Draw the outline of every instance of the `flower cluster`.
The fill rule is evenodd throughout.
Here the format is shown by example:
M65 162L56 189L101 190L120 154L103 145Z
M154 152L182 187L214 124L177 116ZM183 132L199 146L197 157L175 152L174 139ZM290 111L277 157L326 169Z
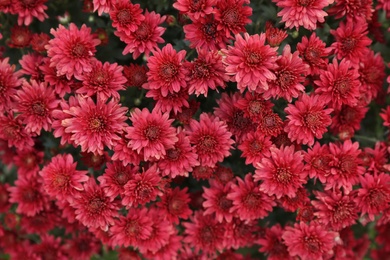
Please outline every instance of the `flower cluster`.
M383 259L390 255L389 233L390 229L390 107L387 103L389 89L390 43L389 27L390 7L389 1L305 0L176 0L169 6L166 1L93 0L59 2L14 0L0 3L0 258L23 259L89 259L97 255L105 259L259 259L263 257L274 260L297 259Z

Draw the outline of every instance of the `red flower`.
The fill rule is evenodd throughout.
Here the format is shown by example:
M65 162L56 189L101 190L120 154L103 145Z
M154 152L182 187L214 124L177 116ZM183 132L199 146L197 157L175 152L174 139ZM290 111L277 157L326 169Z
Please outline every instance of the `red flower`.
M32 250L33 258L31 259L43 259L48 258L46 259L66 260L67 258L65 254L64 250L61 244L62 240L61 237L55 237L51 235L47 234L40 236L41 242L38 244L33 245Z
M93 255L98 254L102 246L99 240L90 233L82 233L80 232L77 236L73 235L71 239L68 239L63 247L68 254L70 258L74 259L85 260L90 260Z
M55 67L57 70L57 75L66 75L67 79L71 79L72 77L79 78L83 73L92 71L93 65L96 60L94 54L96 51L95 47L100 43L100 39L95 39L91 33L91 29L84 25L79 30L75 24L71 23L68 30L60 24L58 30L51 29L50 33L54 36L54 39L50 40L48 45L46 45L47 53L50 60L50 67Z
M278 203L285 211L289 212L293 212L297 211L298 215L300 213L301 209L305 207L308 204L310 204L310 199L307 190L303 187L298 189L294 197L290 197L286 195L281 197L278 201Z
M299 151L295 152L293 146L286 146L279 149L274 147L270 147L271 155L269 158L265 157L256 165L256 169L254 177L255 181L261 181L260 187L260 191L267 193L270 196L275 195L278 199L285 195L291 197L295 197L297 191L306 181L307 174L303 171L303 161L302 163L303 155Z
M337 236L337 233L330 231L326 230L324 226L311 222L307 224L304 222L294 224L294 227L286 227L285 231L282 236L283 240L284 240L290 254L290 256L296 256L303 260L309 260L316 259L321 260L326 259L331 256L333 253L332 249L335 244L335 240Z
M284 129L288 133L288 137L292 140L290 141L295 141L299 144L307 144L313 146L315 138L321 139L324 133L327 132L327 127L331 124L331 120L330 113L334 110L329 108L325 109L325 104L321 100L318 95L308 95L304 94L293 104L289 104L285 111L288 119L287 124Z
M203 112L200 116L199 122L195 120L191 120L189 128L189 137L190 141L194 146L194 151L198 154L198 158L201 165L210 167L214 166L218 162L222 162L224 158L230 155L230 151L229 150L233 148L232 145L234 142L231 138L231 133L227 129L227 125L217 117L211 116Z
M264 237L260 238L257 242L261 246L259 250L259 251L264 253L267 257L267 259L272 260L292 260L293 258L294 257L290 256L288 250L287 252L287 247L282 240L282 235L284 231L280 225L281 224L277 224L269 228L268 227L265 231Z
M90 97L94 95L98 95L96 96L103 101L107 101L111 97L113 97L119 101L120 97L118 91L124 89L124 84L128 81L122 74L123 67L116 64L118 63L111 64L106 61L103 65L100 61L96 61L93 65L92 70L83 74L78 78L82 83L82 87L77 89L75 92L79 94L84 94Z
M18 25L23 25L27 26L31 24L33 20L34 17L38 19L41 22L43 22L45 18L48 18L48 15L44 12L46 11L48 7L44 4L48 1L46 0L26 1L20 0L18 0L13 3L13 8L12 13L18 15Z
M248 134L238 147L242 152L241 158L242 157L246 158L245 159L245 164L251 164L255 165L260 162L263 157L268 157L270 156L270 152L269 150L272 145L272 143L270 137L268 136L263 135L258 132L254 132L256 133L248 133Z
M205 200L203 203L204 210L204 215L207 215L215 213L215 217L218 222L221 223L225 220L227 222L231 222L233 217L231 209L233 205L233 201L227 198L228 193L229 195L231 183L228 183L224 185L214 180L209 180L210 188L203 187L204 192L202 196Z
M146 66L142 65L135 64L131 64L128 66L123 66L123 73L127 81L126 85L130 87L134 87L141 88L147 81L147 73L148 69Z
M44 33L34 33L31 40L31 45L32 49L38 52L42 53L46 52L46 48L45 47L48 43L50 39L50 37L48 34Z
M181 189L178 187L173 188L175 189L170 189L161 196L161 201L158 202L157 205L160 208L161 214L165 216L168 221L178 225L181 219L187 219L192 214L192 210L190 209L189 204L190 200L188 192L188 188Z
M285 22L285 27L291 29L294 27L298 30L301 25L306 29L311 30L315 30L317 27L317 23L324 23L325 21L324 17L328 14L322 10L334 1L323 0L317 1L295 0L273 0L279 8L283 8L278 14L279 17L282 17L282 22Z
M10 28L11 32L10 38L7 42L8 46L12 48L22 48L27 47L29 46L31 41L32 33L27 27L14 25L11 29Z
M331 173L331 163L334 159L334 155L330 154L329 146L325 144L320 146L320 143L316 142L313 147L309 148L305 154L304 159L306 163L304 169L308 174L310 178L319 179L321 183L326 183L328 177Z
M181 250L183 246L182 244L182 240L183 240L182 236L177 235L176 232L174 233L169 235L169 238L166 238L166 243L163 245L156 251L155 252L149 251L143 253L143 256L148 259L164 260L167 259L176 259L179 250Z
M367 28L367 24L365 20L361 18L356 20L347 19L346 23L341 22L339 26L336 30L330 30L330 33L335 37L336 41L330 47L334 52L338 60L345 58L355 64L358 64L361 59L368 53L369 49L367 48L372 42L367 36L368 33Z
M62 99L66 94L71 92L71 87L75 86L74 85L74 82L73 77L70 81L65 75L57 75L57 71L55 67L50 67L50 58L46 57L42 60L42 64L38 67L43 75L44 79L44 81L48 83L48 85L55 88L55 91Z
M113 200L106 195L103 188L97 185L94 178L90 178L83 186L83 191L79 192L71 204L75 209L76 219L80 221L84 225L90 228L100 228L105 231L108 231L109 226L114 225L114 218L119 214L117 213L119 206L115 203L113 203Z
M50 163L44 167L39 173L42 178L43 187L45 191L49 196L57 198L59 200L65 200L72 201L74 196L76 195L77 191L82 191L83 187L82 183L88 181L89 177L86 175L87 171L82 171L76 170L77 163L73 161L72 155L68 154L64 154L62 155L58 155L52 158Z
M113 6L110 10L109 14L112 21L112 26L118 30L123 32L128 35L133 32L137 30L138 26L142 23L145 18L142 14L142 10L139 4L133 4L125 0L121 0L116 2L113 2Z
M180 11L180 13L184 14L191 18L192 19L199 19L200 17L204 17L209 14L212 14L214 10L213 7L216 3L218 1L214 0L177 0L173 5L174 8Z
M223 60L226 65L226 70L227 74L233 76L233 80L237 83L237 87L242 93L247 88L251 91L255 91L261 93L268 89L267 81L276 79L275 74L271 71L277 67L276 62L276 47L272 49L269 45L265 45L265 34L263 33L250 36L248 33L244 33L244 38L238 34L235 37L235 41L234 46L229 46L228 50L223 50L227 57Z
M360 18L362 18L368 21L371 20L372 15L374 10L373 9L373 1L371 0L347 1L349 0L335 0L336 4L331 7L328 11L329 15L333 16L337 19L347 17L347 19L349 19L353 18L357 20Z
M18 72L15 73L15 65L11 65L7 62L9 62L9 58L5 58L2 60L0 60L0 87L1 85L0 92L0 111L5 111L6 108L10 108L11 106L11 97L15 95L16 91L16 88L20 85L22 81L19 79L20 73Z
M280 135L283 130L283 126L284 124L282 120L279 115L275 113L270 109L270 110L266 111L259 119L258 125L256 131L264 135L276 137L276 136Z
M8 148L13 146L20 150L27 149L31 148L34 144L34 142L30 133L28 133L23 124L21 118L17 117L13 117L10 113L6 116L0 114L0 138L8 142Z
M130 139L128 145L131 149L136 150L138 154L143 153L145 161L155 158L156 159L165 158L167 149L173 148L178 139L175 132L175 128L170 125L174 121L170 118L168 113L161 114L158 110L153 110L151 114L145 107L142 111L137 108L131 112L130 120L133 122L133 126L127 128L127 132L126 137Z
M168 113L173 112L175 115L182 112L182 110L189 107L189 101L188 103L189 96L187 87L181 87L178 92L172 92L174 93L168 92L169 93L164 97L160 89L151 89L146 93L146 97L153 98L156 102L154 106L154 110L160 111L164 113L166 112ZM148 86L144 84L144 88L148 89Z
M244 116L250 118L252 121L257 122L261 121L261 118L266 114L271 111L272 112L271 108L272 108L274 104L268 100L264 100L263 96L264 95L251 92L246 92L244 97L237 100L234 104L234 106L238 108L244 112Z
M341 135L347 128L350 134L349 137L350 139L353 135L354 131L356 131L360 129L362 121L368 111L368 107L363 106L359 105L353 106L346 105L342 105L340 109L336 109L333 111L332 122L330 128L333 133ZM367 93L367 91L364 91L360 93Z
M276 206L274 199L263 192L259 188L259 183L255 182L251 173L247 173L243 181L241 178L237 177L238 184L232 184L231 191L226 198L233 201L233 207L229 210L234 213L240 220L245 221L260 219L262 219L267 216L272 210L273 206Z
M266 40L268 44L272 47L276 47L280 45L284 39L286 39L288 35L287 34L285 30L274 27L270 21L267 21L265 27Z
M112 156L111 160L114 161L119 161L125 166L129 164L138 165L141 161L143 157L143 153L139 154L134 150L133 150L127 146L129 140L123 136L122 137L113 148L114 153Z

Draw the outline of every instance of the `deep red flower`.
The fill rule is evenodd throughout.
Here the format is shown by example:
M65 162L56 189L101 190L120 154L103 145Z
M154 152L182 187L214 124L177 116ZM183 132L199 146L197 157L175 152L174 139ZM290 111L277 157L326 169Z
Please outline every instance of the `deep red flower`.
M50 87L54 87L55 89L56 94L58 94L62 99L66 94L71 92L71 86L73 89L74 85L74 81L73 78L69 80L65 75L57 75L57 69L54 67L50 67L50 58L46 57L42 60L42 64L39 66L39 70L43 73L44 81L47 82Z
M248 133L241 143L238 147L238 149L242 151L242 153L241 157L245 157L245 164L251 164L255 165L260 162L263 157L269 157L270 155L270 150L269 150L273 143L271 141L270 137L257 132L254 133Z
M32 49L38 52L42 53L46 52L46 48L45 47L48 43L50 39L50 37L48 34L44 33L36 33L32 35L31 44Z
M179 224L181 219L188 219L191 214L192 214L192 210L190 209L189 204L190 200L188 192L188 188L181 189L178 187L173 188L175 189L170 189L161 196L161 201L158 202L157 205L160 209L162 215L163 214L168 221L175 224Z
M129 143L129 140L123 136L122 137L113 148L114 153L111 158L112 161L119 161L125 166L129 164L138 165L141 161L143 157L143 154L138 154L137 151L133 150L126 145Z
M210 188L203 187L204 192L202 196L205 200L203 203L203 207L205 210L204 215L214 214L215 212L215 217L218 222L221 223L225 220L227 222L232 222L233 216L231 209L233 205L233 201L227 198L228 193L229 195L231 183L230 182L224 185L212 179L209 180Z
M147 81L147 73L148 69L146 66L142 65L135 64L131 64L128 66L123 66L123 73L124 75L127 80L126 85L130 87L134 87L141 88Z
M153 98L156 102L154 106L154 110L160 111L164 113L170 113L175 115L182 112L184 109L189 107L189 101L188 103L189 96L187 87L181 87L178 92L169 93L165 96L162 94L161 89L151 89L146 93L146 97ZM144 88L148 89L148 86L144 84Z
M62 238L60 237L55 237L51 235L47 234L40 236L41 240L40 243L32 245L32 254L35 259L47 259L66 260L67 258L65 254L64 250L61 244L62 242Z
M214 11L213 6L218 2L215 0L177 0L173 5L174 8L180 11L180 13L184 14L192 19L199 19L200 17L204 17L209 14L212 14Z
M274 27L270 21L267 21L265 27L266 40L268 44L272 47L276 47L280 45L285 38L286 40L287 36L288 36L286 31L282 29L277 29L279 28Z
M331 163L334 159L334 155L332 155L329 149L329 146L325 144L321 145L320 143L316 142L313 147L309 148L304 155L304 159L306 163L304 169L308 174L310 178L319 179L321 183L326 183L328 175L331 175Z
M335 134L342 134L346 129L350 129L349 137L353 137L353 133L361 128L361 123L366 114L369 108L364 106L359 105L353 106L346 105L342 105L340 109L334 109L332 117L332 123L330 126L330 130ZM360 93L367 93L367 91L363 91Z
M279 135L283 130L284 123L280 117L277 113L275 113L270 109L259 118L257 129L256 131L264 135L271 136L275 137Z
M142 10L139 4L132 4L131 2L124 0L113 2L113 6L110 10L109 14L112 21L112 26L118 30L123 32L128 35L133 32L137 30L138 26L142 23L145 18L142 14Z
M28 27L14 25L11 29L10 28L11 32L10 38L7 42L8 46L12 48L22 48L27 47L30 45L32 34Z
M285 211L290 212L298 212L308 204L310 204L310 200L307 189L303 187L297 190L295 195L294 197L290 197L286 195L282 196L278 201L278 203Z
M349 19L353 18L357 20L360 18L362 18L368 21L371 20L372 14L374 10L373 7L373 1L371 0L360 0L356 1L340 0L335 0L336 4L331 7L328 11L329 15L333 16L337 19L347 17L347 19Z
M256 243L261 245L259 251L264 253L267 257L267 259L272 260L292 260L293 258L287 250L287 246L283 243L282 236L284 231L282 227L278 223L269 228L265 229L264 237L261 237Z
M239 98L234 104L234 106L238 108L244 112L244 116L250 118L252 121L257 122L261 121L261 118L266 114L271 111L272 112L271 108L272 108L274 104L270 101L264 99L262 94L255 93L251 92L247 91L249 92L246 92L244 97Z
M17 14L18 18L18 25L23 25L27 26L31 24L33 20L33 18L37 18L40 22L43 22L45 18L48 18L48 15L44 12L49 8L44 4L48 1L46 0L27 1L23 0L16 0L13 4L13 8L12 12L13 14Z
M243 221L236 217L229 223L224 222L225 230L224 245L226 249L232 248L233 249L238 249L244 247L252 247L255 243L262 231L258 224L257 225L257 220L247 220Z
M20 221L20 225L23 230L28 233L35 233L41 235L47 234L47 233L55 227L59 220L58 216L56 214L53 210L43 210L33 216L25 216L23 215Z
M73 235L71 239L66 240L66 241L63 247L65 251L66 251L70 258L82 260L90 260L93 255L98 254L102 246L99 240L90 233L82 233L80 232L77 236Z
M15 65L10 65L9 63L9 59L8 57L1 60L0 61L0 87L1 85L0 92L0 110L5 112L6 108L11 108L11 97L15 95L17 87L22 83L21 79L19 79L20 74L19 72L15 72Z
M27 149L31 148L34 144L34 140L32 138L31 133L27 132L22 122L21 118L12 116L14 115L8 114L7 116L0 114L0 139L7 141L9 147L13 146L20 150Z

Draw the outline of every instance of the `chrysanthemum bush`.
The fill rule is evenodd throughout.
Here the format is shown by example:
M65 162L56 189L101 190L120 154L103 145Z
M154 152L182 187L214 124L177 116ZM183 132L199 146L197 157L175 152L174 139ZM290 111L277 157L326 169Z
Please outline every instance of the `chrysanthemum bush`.
M19 259L300 259L387 259L390 254L390 107L388 103L390 48L390 4L388 0L366 1L290 0L255 1L243 0L187 0L143 1L115 0L35 1L15 0L0 3L0 258Z

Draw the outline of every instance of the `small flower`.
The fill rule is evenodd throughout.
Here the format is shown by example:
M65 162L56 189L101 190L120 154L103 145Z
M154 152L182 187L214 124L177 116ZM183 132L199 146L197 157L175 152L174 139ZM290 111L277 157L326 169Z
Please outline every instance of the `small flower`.
M161 196L161 201L156 204L160 209L163 214L169 222L171 222L178 225L181 219L188 219L192 212L189 206L190 198L188 192L188 188L181 189L178 187L173 188L175 189L170 189Z
M214 0L177 0L174 4L173 2L173 7L178 10L183 14L186 15L192 19L199 19L200 17L204 17L209 14L212 14L214 10L213 7L216 3L218 1Z
M288 250L287 252L287 247L282 239L282 236L284 231L280 224L276 224L270 228L267 228L265 231L264 237L260 238L257 242L261 246L259 250L261 252L262 252L267 255L267 259L272 260L292 260L293 258L294 257L290 256Z
M233 216L231 209L233 205L233 201L227 198L228 193L229 195L231 183L226 184L224 185L214 180L209 180L210 188L203 188L204 192L203 193L203 197L205 200L203 203L204 210L204 215L207 215L215 213L216 220L221 224L224 220L227 222L232 222Z
M270 137L268 136L263 135L258 132L254 132L256 133L248 133L248 134L238 147L242 152L241 158L242 157L246 158L245 159L245 164L251 164L255 165L260 162L263 157L269 157L270 155L270 150L269 150L272 145L272 143Z
M109 13L112 21L112 26L119 31L123 31L125 34L129 34L137 30L138 26L142 23L145 18L142 14L142 10L139 4L133 4L125 0L121 0L119 1L113 2L113 9L112 7Z
M17 87L23 82L19 79L20 73L15 73L15 65L10 66L9 62L9 58L5 58L2 60L0 60L0 110L4 112L6 108L11 107L11 97L15 95Z

